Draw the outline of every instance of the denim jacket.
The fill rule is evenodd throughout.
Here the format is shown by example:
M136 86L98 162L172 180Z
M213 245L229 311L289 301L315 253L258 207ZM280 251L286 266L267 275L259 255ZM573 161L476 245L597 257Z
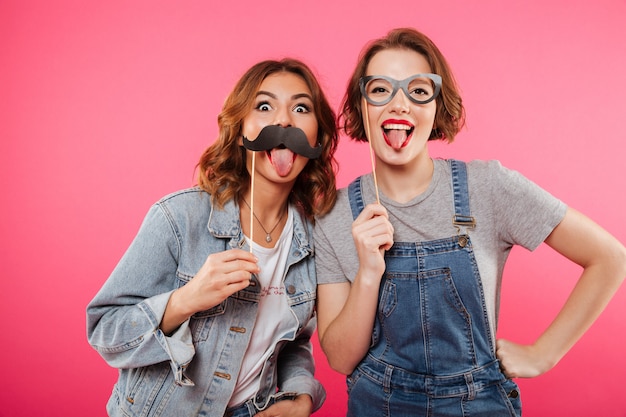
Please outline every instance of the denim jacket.
M204 263L209 254L236 248L248 249L240 224L238 206L231 200L221 209L212 206L210 195L196 187L174 193L165 197L151 207L133 242L101 289L87 307L87 329L89 342L111 366L119 369L119 377L107 406L110 416L222 416L232 395L255 321L260 291L255 275L249 287L232 295L215 307L195 314L170 335L164 334L159 328L169 297L173 291L189 282ZM263 367L260 387L253 400L260 410L267 406L271 398L306 393L312 396L314 411L321 406L325 398L325 390L314 377L314 362L310 340L316 325L314 309L316 288L311 224L299 213L294 218L294 229L284 282L291 312L297 319L297 326L285 333Z

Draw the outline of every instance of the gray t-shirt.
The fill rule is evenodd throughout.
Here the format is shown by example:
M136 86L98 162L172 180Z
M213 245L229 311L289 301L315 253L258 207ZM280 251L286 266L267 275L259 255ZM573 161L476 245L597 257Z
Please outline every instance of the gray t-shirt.
M519 245L533 251L541 244L564 217L566 209L565 204L517 172L503 167L498 161L476 161L467 162L468 183L471 214L476 219L476 228L467 231L473 243L474 251L484 290L492 334L496 334L502 274L505 262L513 245ZM381 204L386 208L395 231L394 238L395 242L415 242L446 238L459 234L452 223L454 208L450 169L447 160L435 159L433 178L427 190L407 203L400 204L380 193ZM351 231L353 219L346 188L339 190L336 205L330 213L316 220L314 232L318 284L352 282L358 270L358 259ZM365 205L376 201L372 174L367 174L362 181L363 200Z

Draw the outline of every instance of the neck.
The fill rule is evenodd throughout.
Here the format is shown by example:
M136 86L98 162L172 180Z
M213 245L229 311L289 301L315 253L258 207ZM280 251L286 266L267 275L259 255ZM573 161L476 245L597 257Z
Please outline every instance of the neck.
M289 193L285 193L265 190L258 188L255 188L253 197L250 189L242 195L242 199L254 208L254 213L264 226L272 226L280 216L287 209L287 201ZM239 205L245 207L245 203Z
M273 247L281 234L288 217L287 213L288 207L288 198L290 189L285 192L282 188L273 187L269 190L262 187L257 187L254 191L254 197L250 189L239 199L240 218L241 226L244 233L248 236L252 236L254 242L265 247Z
M426 191L431 182L434 170L434 163L429 156L413 164L394 166L396 165L377 164L376 171L378 184L380 189L386 196L395 201L401 203L405 203L411 200L420 194Z

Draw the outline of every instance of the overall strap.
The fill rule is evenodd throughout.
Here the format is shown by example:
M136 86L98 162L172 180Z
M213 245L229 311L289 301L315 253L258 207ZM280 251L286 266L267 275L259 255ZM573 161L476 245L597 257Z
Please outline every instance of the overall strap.
M471 214L469 200L469 196L467 176L467 168L465 162L452 159L448 160L451 169L454 205L454 211L453 224L460 232L460 227L470 228L474 228L476 223L474 218ZM353 218L356 219L364 207L361 188L361 177L357 177L348 187L348 195Z
M467 176L467 168L465 162L452 159L448 160L451 169L454 205L454 210L455 214L452 222L459 232L461 227L468 229L474 228L476 224L474 217L471 214L469 200L469 196Z
M350 205L352 211L353 219L356 219L361 212L363 210L364 206L361 189L361 176L359 176L349 185L348 190L348 194Z

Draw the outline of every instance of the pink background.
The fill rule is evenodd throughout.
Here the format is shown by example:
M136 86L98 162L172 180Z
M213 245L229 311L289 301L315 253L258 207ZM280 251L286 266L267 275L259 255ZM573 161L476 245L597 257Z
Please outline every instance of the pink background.
M430 35L450 60L462 89L468 113L468 125L453 145L433 144L433 155L502 160L504 165L519 170L626 241L624 181L626 62L625 0L503 2L499 0L459 1L278 1L166 1L4 0L0 4L0 176L3 187L0 213L2 284L0 294L0 343L3 361L0 371L0 416L101 416L117 374L86 344L85 306L106 279L135 234L149 206L161 196L194 183L194 166L202 151L216 136L216 117L225 97L244 70L259 59L295 56L312 64L336 108L362 45L393 27L412 25ZM626 291L622 288L599 320L553 371L533 380L520 380L526 416L626 416L623 375L626 370ZM574 283L579 270L542 247L534 255L515 249L506 270L499 336L530 343L550 321ZM315 341L319 376L330 394L318 416L344 416L346 395L343 377L330 371ZM354 176L369 170L367 148L344 139L339 150L339 186L345 186Z

